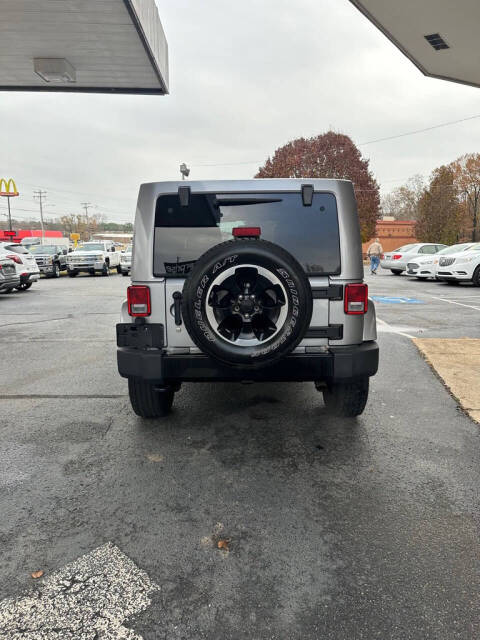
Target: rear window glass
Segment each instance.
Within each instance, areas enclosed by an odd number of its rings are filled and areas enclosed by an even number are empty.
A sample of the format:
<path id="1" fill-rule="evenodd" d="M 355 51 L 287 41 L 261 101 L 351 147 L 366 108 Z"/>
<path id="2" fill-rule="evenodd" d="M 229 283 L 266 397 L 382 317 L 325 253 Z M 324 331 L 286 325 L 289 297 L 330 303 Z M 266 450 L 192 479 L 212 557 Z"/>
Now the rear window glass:
<path id="1" fill-rule="evenodd" d="M 408 244 L 394 250 L 395 251 L 405 251 L 403 252 L 409 251 L 418 246 L 417 244 Z"/>
<path id="2" fill-rule="evenodd" d="M 6 247 L 6 249 L 15 253 L 20 254 L 29 254 L 29 252 L 26 248 L 19 244 L 11 244 Z"/>
<path id="3" fill-rule="evenodd" d="M 261 230 L 261 238 L 276 244 L 288 251 L 298 260 L 309 275 L 340 274 L 340 253 L 337 209 L 334 195 L 325 193 L 314 193 L 312 206 L 303 206 L 301 192 L 290 193 L 206 194 L 191 194 L 189 206 L 180 206 L 178 194 L 159 196 L 156 205 L 154 251 L 154 276 L 169 276 L 188 275 L 197 259 L 216 244 L 232 239 L 232 228 L 259 226 Z"/>

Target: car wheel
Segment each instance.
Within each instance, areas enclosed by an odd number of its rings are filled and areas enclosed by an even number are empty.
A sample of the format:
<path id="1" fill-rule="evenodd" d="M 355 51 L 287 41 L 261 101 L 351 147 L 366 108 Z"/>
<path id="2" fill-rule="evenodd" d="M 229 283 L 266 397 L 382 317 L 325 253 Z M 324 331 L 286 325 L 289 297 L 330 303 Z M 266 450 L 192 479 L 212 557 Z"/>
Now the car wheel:
<path id="1" fill-rule="evenodd" d="M 368 399 L 369 387 L 369 378 L 367 377 L 352 382 L 344 383 L 335 383 L 323 389 L 323 397 L 328 412 L 333 415 L 340 417 L 355 417 L 361 415 L 365 408 Z"/>
<path id="2" fill-rule="evenodd" d="M 161 388 L 138 378 L 128 377 L 128 385 L 129 395 L 132 408 L 135 414 L 143 418 L 154 418 L 165 417 L 170 413 L 174 397 L 174 391 L 173 387 L 169 387 Z"/>
<path id="3" fill-rule="evenodd" d="M 474 272 L 472 277 L 472 281 L 475 286 L 480 286 L 480 266 L 477 266 L 477 267 Z"/>
<path id="4" fill-rule="evenodd" d="M 54 264 L 53 270 L 52 277 L 57 278 L 61 277 L 60 276 L 60 268 L 58 263 L 56 264 Z"/>
<path id="5" fill-rule="evenodd" d="M 68 276 L 72 278 L 77 276 L 78 275 L 78 271 L 68 271 Z"/>
<path id="6" fill-rule="evenodd" d="M 109 262 L 107 261 L 105 261 L 101 272 L 102 276 L 109 276 L 110 274 L 110 269 Z"/>
<path id="7" fill-rule="evenodd" d="M 24 282 L 26 283 L 21 283 L 19 286 L 15 287 L 18 291 L 23 291 L 27 290 L 32 286 L 32 282 Z"/>
<path id="8" fill-rule="evenodd" d="M 121 266 L 119 265 L 117 265 L 116 269 L 118 274 L 122 273 Z"/>
<path id="9" fill-rule="evenodd" d="M 204 352 L 222 363 L 246 369 L 271 365 L 285 356 L 295 348 L 303 337 L 310 323 L 312 312 L 312 293 L 308 279 L 303 269 L 293 256 L 277 245 L 261 240 L 239 239 L 225 242 L 215 246 L 198 259 L 183 287 L 182 300 L 182 316 L 187 330 L 194 343 Z"/>
<path id="10" fill-rule="evenodd" d="M 402 271 L 403 270 L 391 269 L 392 274 L 397 276 L 401 275 Z"/>
<path id="11" fill-rule="evenodd" d="M 122 276 L 128 277 L 127 276 L 129 275 L 128 272 L 129 271 L 122 271 Z"/>

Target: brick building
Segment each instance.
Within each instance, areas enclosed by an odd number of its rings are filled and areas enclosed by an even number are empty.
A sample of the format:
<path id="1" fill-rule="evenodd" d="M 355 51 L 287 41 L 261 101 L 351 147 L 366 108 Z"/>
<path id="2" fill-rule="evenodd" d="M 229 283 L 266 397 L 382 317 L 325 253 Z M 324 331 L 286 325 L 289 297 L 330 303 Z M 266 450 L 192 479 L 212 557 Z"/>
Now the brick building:
<path id="1" fill-rule="evenodd" d="M 413 243 L 417 241 L 415 235 L 415 221 L 411 220 L 397 220 L 385 217 L 378 221 L 376 227 L 376 233 L 375 237 L 379 238 L 380 243 L 385 251 L 391 251 L 409 243 Z M 369 245 L 374 241 L 374 237 L 362 244 L 363 254 L 365 255 Z"/>

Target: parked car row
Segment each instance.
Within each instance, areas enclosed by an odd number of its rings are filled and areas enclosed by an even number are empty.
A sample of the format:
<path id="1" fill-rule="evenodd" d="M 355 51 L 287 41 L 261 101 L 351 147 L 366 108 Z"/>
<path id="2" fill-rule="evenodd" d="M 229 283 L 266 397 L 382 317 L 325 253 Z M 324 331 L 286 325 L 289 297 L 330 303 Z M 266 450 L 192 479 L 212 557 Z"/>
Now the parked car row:
<path id="1" fill-rule="evenodd" d="M 382 256 L 381 263 L 382 268 L 390 269 L 394 275 L 400 275 L 403 271 L 408 276 L 421 280 L 432 279 L 453 283 L 464 281 L 471 282 L 476 286 L 480 286 L 480 243 L 469 242 L 456 244 L 451 246 L 429 243 L 419 243 L 406 245 L 392 252 L 387 253 Z"/>
<path id="2" fill-rule="evenodd" d="M 126 276 L 130 274 L 132 251 L 132 245 L 128 246 L 125 252 L 121 252 L 111 241 L 95 241 L 82 244 L 73 251 L 63 244 L 32 244 L 28 246 L 16 243 L 0 243 L 0 291 L 9 293 L 14 289 L 21 290 L 29 289 L 35 281 L 39 279 L 42 273 L 45 277 L 58 278 L 65 270 L 70 277 L 74 277 L 83 272 L 108 276 L 113 269 Z"/>

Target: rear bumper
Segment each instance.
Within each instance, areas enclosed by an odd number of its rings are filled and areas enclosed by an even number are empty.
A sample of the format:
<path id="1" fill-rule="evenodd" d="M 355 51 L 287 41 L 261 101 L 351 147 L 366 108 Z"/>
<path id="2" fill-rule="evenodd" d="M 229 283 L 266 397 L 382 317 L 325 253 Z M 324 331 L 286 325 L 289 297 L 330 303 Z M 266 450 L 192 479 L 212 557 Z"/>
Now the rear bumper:
<path id="1" fill-rule="evenodd" d="M 380 266 L 384 269 L 392 269 L 400 271 L 402 271 L 406 270 L 406 263 L 392 260 L 381 260 L 380 262 Z"/>
<path id="2" fill-rule="evenodd" d="M 351 380 L 356 378 L 373 376 L 378 370 L 379 349 L 375 340 L 360 344 L 346 347 L 331 347 L 327 353 L 317 353 L 293 354 L 288 356 L 271 366 L 254 370 L 238 369 L 224 365 L 205 355 L 176 355 L 166 354 L 160 349 L 138 349 L 127 347 L 120 347 L 117 352 L 118 369 L 121 376 L 141 378 L 152 383 L 163 384 L 178 382 L 235 381 L 317 381 L 334 382 Z"/>
<path id="3" fill-rule="evenodd" d="M 20 285 L 20 278 L 17 274 L 13 276 L 8 276 L 5 278 L 0 279 L 0 291 L 3 290 L 13 288 Z"/>
<path id="4" fill-rule="evenodd" d="M 35 272 L 37 273 L 25 273 L 20 275 L 20 284 L 25 284 L 25 283 L 38 281 L 40 276 L 40 272 Z"/>

